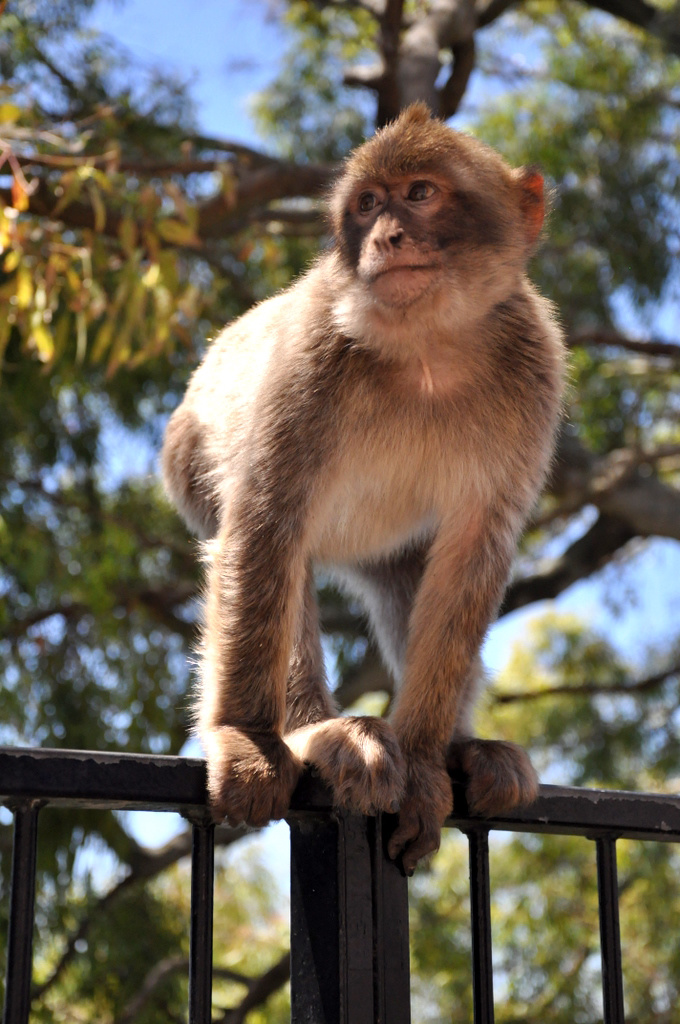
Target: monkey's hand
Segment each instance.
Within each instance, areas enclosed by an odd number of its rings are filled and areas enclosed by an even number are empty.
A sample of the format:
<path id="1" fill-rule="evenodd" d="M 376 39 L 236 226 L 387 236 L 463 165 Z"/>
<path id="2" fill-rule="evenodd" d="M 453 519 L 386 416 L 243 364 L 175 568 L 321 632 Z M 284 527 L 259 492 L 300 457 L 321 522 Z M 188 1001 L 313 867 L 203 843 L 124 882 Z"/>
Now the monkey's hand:
<path id="1" fill-rule="evenodd" d="M 243 823 L 253 826 L 262 826 L 285 815 L 303 766 L 277 734 L 266 732 L 247 732 L 231 726 L 221 726 L 203 736 L 208 762 L 208 787 L 212 814 L 217 822 L 226 818 L 232 826 Z"/>
<path id="2" fill-rule="evenodd" d="M 367 815 L 373 815 L 380 811 L 393 812 L 398 809 L 405 787 L 405 766 L 396 736 L 388 723 L 381 719 L 361 716 L 333 718 L 302 727 L 286 735 L 285 740 L 297 758 L 313 765 L 325 783 L 333 790 L 334 806 Z"/>
<path id="3" fill-rule="evenodd" d="M 412 875 L 419 860 L 439 848 L 441 837 L 441 828 L 446 817 L 451 813 L 453 802 L 451 783 L 441 754 L 426 754 L 420 753 L 407 755 L 407 776 L 406 793 L 400 809 L 396 828 L 388 843 L 388 854 L 394 860 L 400 856 L 406 875 Z"/>
<path id="4" fill-rule="evenodd" d="M 535 770 L 526 752 L 516 744 L 503 741 L 485 740 L 474 738 L 454 739 L 449 745 L 446 756 L 447 768 L 452 780 L 464 782 L 469 811 L 488 817 L 517 806 L 530 804 L 538 795 L 539 781 Z"/>

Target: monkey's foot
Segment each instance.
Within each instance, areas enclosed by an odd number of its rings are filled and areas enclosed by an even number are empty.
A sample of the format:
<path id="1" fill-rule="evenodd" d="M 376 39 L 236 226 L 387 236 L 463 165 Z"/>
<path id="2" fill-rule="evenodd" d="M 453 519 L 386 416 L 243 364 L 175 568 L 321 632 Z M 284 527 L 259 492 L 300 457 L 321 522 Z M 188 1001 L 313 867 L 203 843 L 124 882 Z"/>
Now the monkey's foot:
<path id="1" fill-rule="evenodd" d="M 529 804 L 538 796 L 539 779 L 527 753 L 519 746 L 510 742 L 467 738 L 452 740 L 446 754 L 447 769 L 453 781 L 464 781 L 469 810 L 474 813 L 489 817 L 516 806 Z"/>
<path id="2" fill-rule="evenodd" d="M 397 739 L 391 727 L 382 719 L 358 716 L 329 719 L 300 728 L 286 735 L 285 740 L 296 757 L 314 766 L 323 780 L 332 789 L 335 806 L 367 815 L 373 815 L 380 811 L 395 812 L 399 806 L 405 788 L 405 767 Z"/>
<path id="3" fill-rule="evenodd" d="M 401 856 L 402 865 L 406 875 L 412 875 L 419 860 L 439 849 L 441 837 L 441 828 L 445 819 L 452 811 L 453 798 L 450 779 L 441 756 L 432 758 L 419 755 L 407 756 L 407 780 L 406 793 L 399 812 L 397 827 L 388 842 L 388 855 L 394 860 Z"/>
<path id="4" fill-rule="evenodd" d="M 203 736 L 208 762 L 208 787 L 212 814 L 217 822 L 226 818 L 232 826 L 243 823 L 253 826 L 262 826 L 285 815 L 303 766 L 277 734 L 262 732 L 248 732 L 229 726 L 222 726 Z"/>

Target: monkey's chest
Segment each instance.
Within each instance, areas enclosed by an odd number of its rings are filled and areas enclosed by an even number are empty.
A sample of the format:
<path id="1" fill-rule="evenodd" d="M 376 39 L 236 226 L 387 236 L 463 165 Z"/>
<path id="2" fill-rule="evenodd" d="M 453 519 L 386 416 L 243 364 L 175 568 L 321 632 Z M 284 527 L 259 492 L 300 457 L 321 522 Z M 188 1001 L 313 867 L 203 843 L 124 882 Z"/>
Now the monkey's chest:
<path id="1" fill-rule="evenodd" d="M 349 561 L 375 557 L 399 549 L 412 540 L 432 532 L 441 517 L 443 507 L 452 507 L 462 500 L 463 484 L 455 464 L 440 457 L 423 458 L 423 453 L 416 449 L 406 452 L 385 447 L 381 459 L 350 460 L 329 488 L 324 500 L 317 525 L 315 550 L 316 558 L 329 563 Z"/>

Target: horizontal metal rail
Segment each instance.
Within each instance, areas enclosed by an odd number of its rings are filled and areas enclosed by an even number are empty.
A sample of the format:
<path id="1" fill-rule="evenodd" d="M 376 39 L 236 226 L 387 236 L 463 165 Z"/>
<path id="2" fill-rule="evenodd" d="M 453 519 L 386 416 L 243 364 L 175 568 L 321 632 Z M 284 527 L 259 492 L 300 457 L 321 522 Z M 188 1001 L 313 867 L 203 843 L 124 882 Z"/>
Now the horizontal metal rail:
<path id="1" fill-rule="evenodd" d="M 8 805 L 36 798 L 41 804 L 95 808 L 151 810 L 174 810 L 187 814 L 207 809 L 205 762 L 201 759 L 139 754 L 0 747 L 0 803 Z M 601 836 L 676 842 L 680 840 L 680 795 L 662 795 L 611 790 L 596 790 L 543 785 L 534 804 L 487 820 L 465 813 L 463 795 L 454 788 L 454 811 L 445 824 L 466 831 L 476 823 L 489 830 L 578 835 L 594 838 Z M 332 809 L 329 791 L 310 773 L 302 778 L 293 797 L 289 818 Z"/>
<path id="2" fill-rule="evenodd" d="M 333 811 L 329 792 L 310 771 L 301 778 L 287 816 L 291 831 L 291 1024 L 410 1024 L 407 878 L 386 855 L 386 842 L 395 824 L 389 815 L 372 819 Z M 211 1017 L 213 833 L 207 802 L 205 761 L 198 759 L 138 754 L 0 747 L 0 801 L 14 812 L 15 828 L 3 1024 L 27 1024 L 30 1015 L 33 908 L 38 816 L 44 806 L 108 809 L 178 811 L 191 822 L 193 831 L 189 1011 L 189 1024 L 209 1024 Z M 680 796 L 542 786 L 534 804 L 488 820 L 468 814 L 462 787 L 453 785 L 453 812 L 445 824 L 465 832 L 469 842 L 474 1023 L 494 1024 L 488 837 L 490 830 L 577 835 L 596 841 L 605 1024 L 625 1023 L 616 866 L 616 842 L 619 838 L 680 842 Z"/>

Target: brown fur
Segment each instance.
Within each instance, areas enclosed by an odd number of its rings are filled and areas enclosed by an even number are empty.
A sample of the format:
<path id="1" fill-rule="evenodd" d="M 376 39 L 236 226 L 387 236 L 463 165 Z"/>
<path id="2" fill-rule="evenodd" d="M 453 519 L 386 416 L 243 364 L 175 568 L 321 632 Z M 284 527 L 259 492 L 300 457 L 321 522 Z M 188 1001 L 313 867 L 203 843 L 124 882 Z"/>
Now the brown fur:
<path id="1" fill-rule="evenodd" d="M 283 814 L 304 760 L 315 764 L 333 790 L 336 804 L 365 813 L 401 808 L 389 851 L 411 872 L 419 858 L 435 849 L 452 798 L 445 756 L 466 776 L 471 807 L 484 812 L 531 798 L 537 790 L 534 769 L 519 748 L 470 740 L 470 720 L 478 676 L 478 650 L 504 590 L 519 533 L 541 487 L 551 456 L 562 387 L 562 342 L 549 305 L 529 284 L 524 268 L 543 221 L 542 181 L 536 170 L 511 170 L 494 151 L 430 118 L 423 105 L 414 105 L 351 156 L 329 202 L 336 246 L 296 283 L 229 326 L 212 345 L 168 428 L 163 455 L 166 486 L 187 521 L 207 543 L 207 595 L 197 722 L 208 756 L 211 798 L 216 815 L 254 823 Z M 382 654 L 400 687 L 390 723 L 338 718 L 324 683 L 312 565 L 325 564 L 367 607 Z"/>

